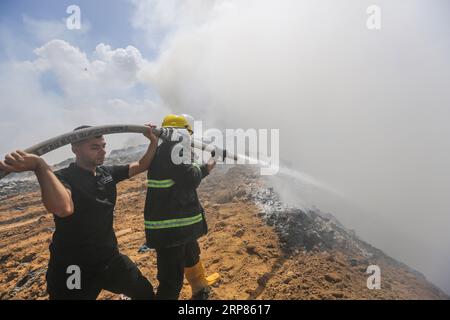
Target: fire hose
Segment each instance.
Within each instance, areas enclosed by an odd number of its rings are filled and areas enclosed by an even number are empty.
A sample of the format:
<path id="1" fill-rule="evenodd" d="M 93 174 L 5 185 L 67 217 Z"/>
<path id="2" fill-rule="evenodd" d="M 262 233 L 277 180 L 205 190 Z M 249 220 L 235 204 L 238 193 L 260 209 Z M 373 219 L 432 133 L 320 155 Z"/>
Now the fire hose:
<path id="1" fill-rule="evenodd" d="M 32 146 L 23 151 L 40 156 L 59 148 L 69 144 L 78 142 L 96 136 L 121 133 L 144 133 L 148 131 L 149 127 L 140 125 L 109 125 L 95 126 L 74 131 L 57 136 Z M 237 160 L 237 156 L 224 149 L 219 148 L 210 144 L 207 144 L 191 138 L 191 147 L 205 151 L 210 152 L 213 157 L 217 155 L 222 157 L 223 159 L 228 158 L 235 160 Z M 175 128 L 153 128 L 153 133 L 161 139 L 165 141 L 174 141 L 173 138 L 177 131 Z M 0 179 L 3 178 L 10 173 L 0 170 Z"/>

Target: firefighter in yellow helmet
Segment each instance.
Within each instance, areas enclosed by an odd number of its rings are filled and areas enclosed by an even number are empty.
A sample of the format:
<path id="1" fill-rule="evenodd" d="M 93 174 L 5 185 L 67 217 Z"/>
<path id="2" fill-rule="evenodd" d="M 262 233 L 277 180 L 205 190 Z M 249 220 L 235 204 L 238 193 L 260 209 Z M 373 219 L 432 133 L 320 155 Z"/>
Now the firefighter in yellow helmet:
<path id="1" fill-rule="evenodd" d="M 190 164 L 174 164 L 171 158 L 172 148 L 179 142 L 165 141 L 158 146 L 154 159 L 148 171 L 147 181 L 148 187 L 144 212 L 147 247 L 156 249 L 159 286 L 156 295 L 156 299 L 178 299 L 183 283 L 184 274 L 192 288 L 192 299 L 207 299 L 211 285 L 217 282 L 220 276 L 217 272 L 207 277 L 202 263 L 200 259 L 200 250 L 197 239 L 208 232 L 204 211 L 199 201 L 196 190 L 202 179 L 208 175 L 215 165 L 215 161 L 212 157 L 207 164 L 200 165 L 194 162 Z M 168 127 L 188 130 L 191 135 L 194 131 L 186 116 L 170 114 L 163 119 L 162 127 Z"/>
<path id="2" fill-rule="evenodd" d="M 169 114 L 164 118 L 161 126 L 163 127 L 187 129 L 191 135 L 192 133 L 193 135 L 193 129 L 191 124 L 188 120 L 186 115 L 181 115 Z"/>

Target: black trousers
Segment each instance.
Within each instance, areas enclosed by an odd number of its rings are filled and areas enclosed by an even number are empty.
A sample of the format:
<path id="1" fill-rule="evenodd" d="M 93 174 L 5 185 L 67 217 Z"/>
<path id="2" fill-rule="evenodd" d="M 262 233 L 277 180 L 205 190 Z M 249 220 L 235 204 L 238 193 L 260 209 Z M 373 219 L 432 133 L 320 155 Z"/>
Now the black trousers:
<path id="1" fill-rule="evenodd" d="M 157 258 L 157 264 L 158 272 L 157 277 L 159 281 L 159 286 L 156 295 L 156 299 L 169 300 L 177 300 L 183 285 L 184 273 L 184 267 L 191 267 L 197 264 L 200 258 L 200 249 L 197 241 L 195 240 L 184 245 L 167 248 L 156 248 Z"/>
<path id="2" fill-rule="evenodd" d="M 81 284 L 80 288 L 74 288 L 70 289 L 68 283 L 73 283 L 71 278 L 75 273 L 71 274 L 68 263 L 50 261 L 46 277 L 47 281 L 47 289 L 50 300 L 95 300 L 103 289 L 119 294 L 124 294 L 132 299 L 141 300 L 147 300 L 154 299 L 154 294 L 152 285 L 141 273 L 137 266 L 125 255 L 118 253 L 105 265 L 100 268 L 87 268 L 82 263 L 79 267 L 81 279 Z"/>

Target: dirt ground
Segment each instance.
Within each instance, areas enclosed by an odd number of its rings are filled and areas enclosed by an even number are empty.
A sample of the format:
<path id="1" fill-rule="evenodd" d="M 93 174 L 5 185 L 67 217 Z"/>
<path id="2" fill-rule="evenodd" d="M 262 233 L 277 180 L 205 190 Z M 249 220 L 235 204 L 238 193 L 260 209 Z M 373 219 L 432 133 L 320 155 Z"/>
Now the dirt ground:
<path id="1" fill-rule="evenodd" d="M 408 268 L 391 263 L 390 258 L 374 261 L 383 269 L 381 290 L 369 290 L 366 285 L 368 276 L 364 258 L 342 250 L 301 250 L 287 251 L 283 249 L 279 236 L 273 227 L 267 225 L 261 217 L 261 209 L 243 195 L 234 193 L 235 186 L 249 182 L 237 173 L 229 175 L 220 173 L 206 178 L 202 183 L 199 194 L 207 214 L 209 233 L 200 239 L 203 261 L 208 272 L 220 272 L 221 280 L 213 289 L 210 299 L 449 299 L 441 291 L 428 282 L 424 277 Z M 46 212 L 40 201 L 40 194 L 35 192 L 15 196 L 0 202 L 0 299 L 47 299 L 45 276 L 49 256 L 48 247 L 54 227 L 52 215 Z M 145 195 L 145 174 L 119 184 L 116 209 L 115 228 L 121 252 L 128 255 L 156 287 L 156 260 L 154 251 L 139 253 L 138 249 L 144 244 L 143 211 Z M 118 295 L 103 291 L 98 299 L 119 299 Z M 180 299 L 190 298 L 189 286 L 185 282 Z"/>

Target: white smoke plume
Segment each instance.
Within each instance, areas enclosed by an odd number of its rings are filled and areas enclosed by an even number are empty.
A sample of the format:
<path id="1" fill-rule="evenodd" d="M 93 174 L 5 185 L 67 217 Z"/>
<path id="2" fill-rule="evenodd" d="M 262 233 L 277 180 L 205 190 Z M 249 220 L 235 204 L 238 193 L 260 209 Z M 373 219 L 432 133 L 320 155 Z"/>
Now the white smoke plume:
<path id="1" fill-rule="evenodd" d="M 310 190 L 289 180 L 279 178 L 285 199 L 292 201 L 307 202 L 334 214 L 364 238 L 393 256 L 424 272 L 429 278 L 449 292 L 450 242 L 449 228 L 450 222 L 450 145 L 448 120 L 450 116 L 450 70 L 449 3 L 438 0 L 431 5 L 425 1 L 376 1 L 381 10 L 382 28 L 376 32 L 366 27 L 368 1 L 300 1 L 296 0 L 268 1 L 160 1 L 151 0 L 138 3 L 135 17 L 136 27 L 148 30 L 149 45 L 155 30 L 163 31 L 165 36 L 158 58 L 145 66 L 138 77 L 156 89 L 167 107 L 177 112 L 190 114 L 220 128 L 280 128 L 280 157 L 293 168 L 309 174 L 345 194 L 345 200 L 318 190 Z"/>

